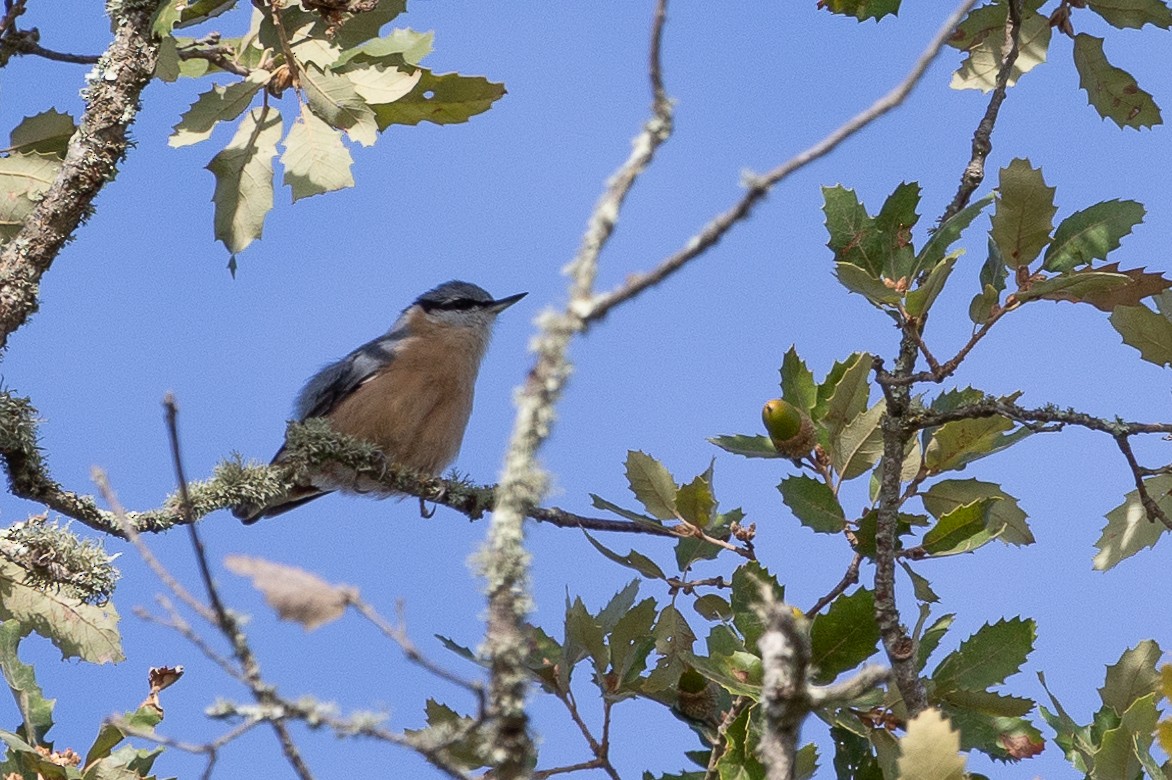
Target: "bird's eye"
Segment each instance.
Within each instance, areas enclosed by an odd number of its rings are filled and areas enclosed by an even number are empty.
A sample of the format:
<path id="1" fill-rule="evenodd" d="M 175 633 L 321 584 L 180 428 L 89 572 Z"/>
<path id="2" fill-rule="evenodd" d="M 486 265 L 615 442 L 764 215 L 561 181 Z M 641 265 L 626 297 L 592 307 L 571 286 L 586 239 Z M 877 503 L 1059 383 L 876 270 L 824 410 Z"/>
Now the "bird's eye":
<path id="1" fill-rule="evenodd" d="M 429 301 L 421 304 L 425 312 L 431 312 L 436 310 L 455 311 L 469 310 L 480 306 L 479 302 L 470 298 L 457 298 L 443 301 Z"/>

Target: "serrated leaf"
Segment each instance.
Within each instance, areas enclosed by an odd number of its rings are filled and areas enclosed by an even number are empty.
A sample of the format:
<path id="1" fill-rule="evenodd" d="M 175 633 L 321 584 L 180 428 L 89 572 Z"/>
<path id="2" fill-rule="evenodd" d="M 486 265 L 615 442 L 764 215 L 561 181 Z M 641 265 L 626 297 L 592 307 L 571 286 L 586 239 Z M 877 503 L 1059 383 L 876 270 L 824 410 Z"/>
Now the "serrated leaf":
<path id="1" fill-rule="evenodd" d="M 364 67 L 349 67 L 342 71 L 345 76 L 352 84 L 356 93 L 367 103 L 371 105 L 392 103 L 404 97 L 416 87 L 422 77 L 422 71 L 417 69 L 410 72 L 400 70 L 393 66 L 372 64 Z"/>
<path id="2" fill-rule="evenodd" d="M 179 20 L 174 23 L 174 27 L 181 28 L 192 26 L 218 16 L 236 5 L 237 0 L 188 0 L 182 3 L 177 0 L 169 0 L 178 6 L 180 13 Z"/>
<path id="3" fill-rule="evenodd" d="M 1071 302 L 1080 302 L 1110 294 L 1115 291 L 1131 284 L 1131 278 L 1123 274 L 1087 269 L 1080 269 L 1032 283 L 1028 289 L 1019 290 L 1015 295 L 1020 302 L 1038 299 L 1064 300 Z"/>
<path id="4" fill-rule="evenodd" d="M 960 255 L 959 251 L 949 255 L 935 265 L 922 285 L 907 294 L 905 308 L 909 315 L 919 318 L 924 316 L 931 307 L 946 283 Z"/>
<path id="5" fill-rule="evenodd" d="M 944 708 L 961 734 L 961 749 L 966 750 L 977 749 L 1000 761 L 1015 761 L 1036 755 L 1042 751 L 1046 743 L 1039 730 L 1023 717 L 996 715 L 976 709 L 972 709 L 946 704 Z M 1021 702 L 1032 705 L 1031 701 L 974 692 L 956 692 L 957 698 L 972 698 L 996 706 L 999 699 L 1002 706 L 1013 708 Z M 982 776 L 970 776 L 975 780 Z"/>
<path id="6" fill-rule="evenodd" d="M 884 304 L 892 305 L 898 303 L 903 296 L 893 288 L 887 287 L 883 282 L 866 270 L 848 262 L 836 262 L 834 272 L 837 279 L 848 291 L 862 295 L 870 302 L 877 305 Z"/>
<path id="7" fill-rule="evenodd" d="M 1089 0 L 1087 6 L 1110 24 L 1121 29 L 1133 28 L 1137 29 L 1149 24 L 1167 30 L 1172 24 L 1172 12 L 1162 0 Z"/>
<path id="8" fill-rule="evenodd" d="M 925 449 L 925 465 L 931 475 L 945 471 L 962 469 L 969 463 L 1000 451 L 1029 435 L 1029 430 L 1023 427 L 1015 429 L 1015 423 L 1000 416 L 952 421 L 932 430 L 928 436 L 928 443 Z"/>
<path id="9" fill-rule="evenodd" d="M 1159 294 L 1172 287 L 1172 282 L 1161 274 L 1147 271 L 1144 267 L 1120 271 L 1118 262 L 1101 266 L 1097 270 L 1102 273 L 1116 274 L 1126 277 L 1127 281 L 1104 285 L 1099 289 L 1085 288 L 1077 290 L 1077 297 L 1066 290 L 1052 292 L 1041 297 L 1052 300 L 1088 303 L 1105 312 L 1112 312 L 1119 307 L 1140 305 L 1142 299 Z"/>
<path id="10" fill-rule="evenodd" d="M 1033 168 L 1028 160 L 1017 158 L 1001 170 L 996 206 L 992 219 L 991 237 L 996 243 L 1007 265 L 1012 268 L 1029 265 L 1050 241 L 1050 233 L 1053 227 L 1052 219 L 1057 210 L 1054 204 L 1055 188 L 1046 186 L 1041 170 Z"/>
<path id="11" fill-rule="evenodd" d="M 264 219 L 273 206 L 273 171 L 272 160 L 277 154 L 277 145 L 282 133 L 282 118 L 275 109 L 256 108 L 243 119 L 230 143 L 210 161 L 207 167 L 216 177 L 214 198 L 215 208 L 214 228 L 216 238 L 222 242 L 233 255 L 239 253 L 262 235 Z"/>
<path id="12" fill-rule="evenodd" d="M 627 555 L 621 555 L 611 550 L 599 542 L 583 529 L 582 532 L 594 547 L 607 558 L 614 562 L 627 567 L 636 571 L 645 577 L 653 579 L 666 579 L 663 571 L 654 561 L 635 550 L 631 550 Z"/>
<path id="13" fill-rule="evenodd" d="M 808 415 L 814 408 L 817 402 L 817 387 L 812 373 L 801 358 L 797 354 L 795 346 L 791 345 L 784 355 L 782 365 L 780 369 L 780 384 L 783 399 Z"/>
<path id="14" fill-rule="evenodd" d="M 1098 570 L 1108 570 L 1123 560 L 1148 547 L 1153 547 L 1168 530 L 1162 523 L 1148 519 L 1136 489 L 1125 494 L 1124 502 L 1106 515 L 1107 523 L 1095 545 L 1099 552 L 1093 559 L 1094 568 Z M 1149 494 L 1166 514 L 1172 511 L 1172 497 L 1168 496 L 1172 488 L 1172 475 L 1159 475 L 1145 480 L 1144 484 Z"/>
<path id="15" fill-rule="evenodd" d="M 921 188 L 917 182 L 902 182 L 888 197 L 875 219 L 875 225 L 882 233 L 885 239 L 886 248 L 882 275 L 887 278 L 897 280 L 908 276 L 914 264 L 915 258 L 912 236 L 912 230 L 919 219 L 916 209 L 920 202 Z"/>
<path id="16" fill-rule="evenodd" d="M 1031 699 L 992 692 L 961 689 L 951 689 L 940 694 L 941 702 L 959 708 L 977 711 L 983 714 L 1009 718 L 1025 716 L 1034 708 L 1035 702 Z"/>
<path id="17" fill-rule="evenodd" d="M 675 504 L 677 487 L 671 474 L 663 464 L 649 455 L 640 451 L 628 451 L 626 462 L 626 475 L 631 491 L 650 514 L 661 520 L 676 519 L 676 508 Z"/>
<path id="18" fill-rule="evenodd" d="M 395 28 L 385 36 L 368 40 L 345 50 L 335 65 L 335 69 L 344 68 L 353 62 L 392 65 L 402 64 L 412 66 L 417 65 L 432 49 L 434 41 L 434 32 L 419 32 L 406 28 Z"/>
<path id="19" fill-rule="evenodd" d="M 681 518 L 692 525 L 702 528 L 707 528 L 712 522 L 716 504 L 709 481 L 710 473 L 708 478 L 703 475 L 695 477 L 692 482 L 678 487 L 675 500 L 677 512 Z"/>
<path id="20" fill-rule="evenodd" d="M 23 119 L 11 132 L 8 154 L 41 154 L 50 155 L 63 159 L 70 139 L 77 128 L 72 116 L 50 109 Z"/>
<path id="21" fill-rule="evenodd" d="M 873 361 L 872 355 L 865 353 L 855 353 L 840 364 L 836 364 L 835 368 L 819 388 L 819 396 L 820 400 L 816 422 L 820 422 L 825 429 L 831 442 L 840 436 L 843 428 L 852 420 L 867 409 L 870 392 L 869 377 Z M 842 365 L 841 372 L 836 371 Z"/>
<path id="22" fill-rule="evenodd" d="M 1139 350 L 1142 359 L 1160 366 L 1172 365 L 1172 320 L 1153 311 L 1145 306 L 1121 306 L 1114 309 L 1110 316 L 1111 325 L 1121 334 L 1124 343 Z"/>
<path id="23" fill-rule="evenodd" d="M 591 659 L 596 672 L 601 675 L 605 670 L 608 659 L 603 630 L 596 620 L 586 608 L 580 597 L 576 597 L 571 604 L 567 595 L 567 602 L 564 620 L 564 641 L 562 647 L 562 658 L 557 670 L 560 690 L 568 690 L 573 668 L 580 661 L 588 657 Z"/>
<path id="24" fill-rule="evenodd" d="M 1103 731 L 1098 749 L 1092 754 L 1093 766 L 1089 777 L 1093 780 L 1114 780 L 1118 778 L 1138 778 L 1143 776 L 1143 769 L 1138 757 L 1139 752 L 1147 752 L 1151 745 L 1158 718 L 1155 692 L 1135 701 L 1122 716 L 1118 725 Z"/>
<path id="25" fill-rule="evenodd" d="M 604 632 L 609 632 L 613 629 L 619 618 L 631 608 L 637 595 L 640 584 L 640 579 L 636 578 L 615 594 L 597 616 L 597 621 Z"/>
<path id="26" fill-rule="evenodd" d="M 1102 703 L 1121 716 L 1140 698 L 1159 691 L 1160 674 L 1156 666 L 1164 652 L 1154 640 L 1141 640 L 1136 646 L 1125 651 L 1117 662 L 1107 667 L 1104 686 L 1098 689 Z"/>
<path id="27" fill-rule="evenodd" d="M 19 642 L 26 632 L 17 620 L 7 620 L 0 624 L 0 668 L 16 703 L 23 723 L 17 734 L 31 744 L 42 744 L 46 742 L 46 735 L 53 725 L 52 715 L 55 701 L 46 699 L 36 679 L 34 667 L 21 662 L 18 653 Z"/>
<path id="28" fill-rule="evenodd" d="M 835 254 L 835 261 L 854 266 L 864 271 L 866 276 L 877 280 L 884 268 L 885 254 L 883 250 L 883 236 L 853 190 L 839 186 L 823 187 L 825 225 L 830 237 L 827 245 Z"/>
<path id="29" fill-rule="evenodd" d="M 991 192 L 972 202 L 936 229 L 918 254 L 916 264 L 909 276 L 914 279 L 923 271 L 929 271 L 944 259 L 950 248 L 959 238 L 962 233 L 994 200 L 994 193 Z"/>
<path id="30" fill-rule="evenodd" d="M 735 651 L 727 655 L 705 657 L 686 654 L 687 663 L 710 680 L 716 683 L 735 696 L 746 696 L 756 701 L 760 699 L 763 674 L 761 659 L 756 655 L 743 651 Z"/>
<path id="31" fill-rule="evenodd" d="M 610 669 L 616 676 L 620 686 L 626 686 L 645 669 L 647 656 L 655 646 L 656 640 L 651 631 L 657 612 L 654 599 L 648 598 L 638 604 L 621 617 L 608 638 L 608 647 L 610 658 Z"/>
<path id="32" fill-rule="evenodd" d="M 784 479 L 778 486 L 784 502 L 794 514 L 801 524 L 819 533 L 838 534 L 843 530 L 846 520 L 844 511 L 831 489 L 821 481 L 804 475 L 793 475 Z"/>
<path id="33" fill-rule="evenodd" d="M 256 95 L 269 80 L 271 75 L 268 71 L 257 69 L 244 79 L 225 86 L 213 85 L 211 89 L 201 94 L 174 126 L 167 144 L 173 148 L 179 148 L 197 143 L 208 139 L 218 123 L 235 119 L 248 109 Z"/>
<path id="34" fill-rule="evenodd" d="M 1089 104 L 1104 118 L 1109 118 L 1121 128 L 1128 127 L 1136 129 L 1162 124 L 1160 110 L 1150 94 L 1139 88 L 1133 76 L 1127 72 L 1110 64 L 1103 51 L 1103 39 L 1080 32 L 1074 39 L 1074 62 L 1080 77 L 1080 87 L 1087 92 Z"/>
<path id="35" fill-rule="evenodd" d="M 965 780 L 965 759 L 960 753 L 960 734 L 938 710 L 930 708 L 923 711 L 908 722 L 906 735 L 899 740 L 900 752 L 898 763 L 900 780 Z"/>
<path id="36" fill-rule="evenodd" d="M 881 457 L 883 450 L 882 432 L 880 425 L 886 407 L 885 402 L 880 401 L 869 409 L 859 414 L 843 428 L 838 437 L 830 442 L 832 466 L 842 480 L 850 480 L 867 472 Z"/>
<path id="37" fill-rule="evenodd" d="M 949 44 L 968 52 L 968 56 L 953 75 L 950 84 L 951 89 L 977 89 L 985 93 L 995 88 L 1003 57 L 1005 19 L 1007 12 L 1005 5 L 995 4 L 977 9 L 964 21 Z M 1019 35 L 1019 53 L 1010 71 L 1007 86 L 1013 86 L 1021 76 L 1046 60 L 1051 37 L 1051 29 L 1047 17 L 1028 10 L 1022 14 Z"/>
<path id="38" fill-rule="evenodd" d="M 938 519 L 960 506 L 982 499 L 992 499 L 986 519 L 987 528 L 1003 542 L 1016 545 L 1031 545 L 1035 540 L 1026 522 L 1027 515 L 1018 505 L 1017 499 L 1007 493 L 995 484 L 974 479 L 960 480 L 953 479 L 937 482 L 921 495 L 925 508 Z"/>
<path id="39" fill-rule="evenodd" d="M 936 525 L 926 532 L 921 542 L 921 547 L 929 554 L 937 557 L 971 552 L 992 540 L 995 536 L 989 529 L 989 516 L 995 499 L 983 498 L 958 506 L 942 515 Z"/>
<path id="40" fill-rule="evenodd" d="M 722 435 L 708 438 L 709 442 L 730 453 L 750 458 L 785 458 L 776 449 L 769 438 L 765 436 L 733 435 Z"/>
<path id="41" fill-rule="evenodd" d="M 342 130 L 354 141 L 364 146 L 370 146 L 376 141 L 377 129 L 373 109 L 364 101 L 348 78 L 328 70 L 322 70 L 310 63 L 302 70 L 301 81 L 310 110 L 330 127 Z"/>
<path id="42" fill-rule="evenodd" d="M 341 137 L 341 132 L 331 127 L 312 112 L 303 109 L 284 140 L 285 151 L 280 159 L 285 169 L 283 183 L 291 188 L 294 203 L 299 199 L 354 186 L 354 181 L 351 171 L 353 160 Z"/>
<path id="43" fill-rule="evenodd" d="M 0 238 L 9 239 L 16 235 L 26 218 L 52 184 L 61 168 L 61 160 L 53 155 L 31 154 L 12 154 L 0 158 Z"/>
<path id="44" fill-rule="evenodd" d="M 874 593 L 866 588 L 859 588 L 852 593 L 839 596 L 830 605 L 828 609 L 813 618 L 810 630 L 811 652 L 811 664 L 816 670 L 811 679 L 820 684 L 829 683 L 842 673 L 854 668 L 878 651 L 880 635 L 874 616 Z"/>
<path id="45" fill-rule="evenodd" d="M 1109 253 L 1120 246 L 1122 238 L 1130 234 L 1133 228 L 1142 222 L 1146 212 L 1144 206 L 1136 201 L 1116 199 L 1099 203 L 1073 214 L 1062 221 L 1054 233 L 1053 241 L 1047 249 L 1043 266 L 1045 270 L 1059 272 L 1070 271 L 1082 265 L 1089 265 L 1094 259 L 1105 260 Z"/>
<path id="46" fill-rule="evenodd" d="M 225 567 L 237 575 L 249 578 L 255 588 L 262 593 L 266 601 L 276 612 L 280 619 L 297 622 L 308 631 L 338 619 L 357 595 L 355 588 L 331 584 L 316 575 L 297 567 L 272 562 L 261 558 L 241 555 L 227 555 L 224 560 Z"/>
<path id="47" fill-rule="evenodd" d="M 756 561 L 749 561 L 736 569 L 732 576 L 732 585 L 730 601 L 733 612 L 733 623 L 744 639 L 744 646 L 753 652 L 757 652 L 757 644 L 764 631 L 764 624 L 757 608 L 762 604 L 762 587 L 767 588 L 772 591 L 775 601 L 784 602 L 784 589 L 770 572 Z"/>
<path id="48" fill-rule="evenodd" d="M 929 627 L 923 633 L 919 638 L 917 652 L 917 668 L 922 671 L 925 667 L 932 654 L 937 648 L 954 621 L 956 614 L 945 614 L 938 619 Z M 922 605 L 920 609 L 925 620 L 929 609 L 928 605 Z"/>
<path id="49" fill-rule="evenodd" d="M 380 132 L 393 124 L 413 125 L 426 121 L 441 125 L 466 122 L 473 116 L 489 109 L 493 103 L 505 94 L 505 85 L 491 82 L 482 77 L 465 76 L 455 73 L 437 75 L 424 68 L 419 82 L 408 94 L 392 103 L 372 106 Z"/>
<path id="50" fill-rule="evenodd" d="M 912 582 L 913 588 L 913 594 L 917 601 L 924 603 L 935 603 L 939 602 L 939 597 L 931 587 L 930 583 L 926 578 L 914 571 L 906 561 L 900 560 L 900 564 L 909 577 Z"/>
<path id="51" fill-rule="evenodd" d="M 855 17 L 860 22 L 870 19 L 878 21 L 887 15 L 894 15 L 898 13 L 901 0 L 827 0 L 819 6 L 837 14 Z"/>
<path id="52" fill-rule="evenodd" d="M 1011 618 L 982 626 L 977 632 L 961 643 L 960 647 L 945 657 L 931 675 L 940 691 L 959 689 L 974 691 L 984 691 L 990 687 L 1002 684 L 1006 678 L 1018 672 L 1032 650 L 1036 634 L 1036 625 L 1032 619 Z"/>

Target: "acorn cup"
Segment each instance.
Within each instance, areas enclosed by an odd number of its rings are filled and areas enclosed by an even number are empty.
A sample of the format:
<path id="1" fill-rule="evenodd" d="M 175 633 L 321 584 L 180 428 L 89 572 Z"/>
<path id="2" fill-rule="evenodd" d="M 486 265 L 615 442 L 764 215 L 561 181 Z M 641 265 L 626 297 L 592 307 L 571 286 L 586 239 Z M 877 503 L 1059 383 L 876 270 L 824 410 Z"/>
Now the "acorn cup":
<path id="1" fill-rule="evenodd" d="M 762 419 L 771 441 L 778 453 L 796 461 L 809 453 L 815 445 L 814 426 L 807 415 L 785 400 L 778 398 L 767 401 L 762 410 Z"/>

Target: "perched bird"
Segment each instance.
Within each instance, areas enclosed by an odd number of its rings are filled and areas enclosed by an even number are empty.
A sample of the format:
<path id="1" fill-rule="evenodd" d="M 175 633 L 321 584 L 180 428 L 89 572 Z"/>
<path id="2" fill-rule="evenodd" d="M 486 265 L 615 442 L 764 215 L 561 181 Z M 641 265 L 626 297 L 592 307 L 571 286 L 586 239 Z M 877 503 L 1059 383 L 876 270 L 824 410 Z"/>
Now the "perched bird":
<path id="1" fill-rule="evenodd" d="M 385 334 L 359 347 L 346 356 L 322 369 L 308 381 L 296 399 L 294 417 L 299 421 L 317 417 L 326 418 L 336 431 L 376 444 L 392 462 L 426 474 L 437 475 L 457 456 L 472 408 L 475 381 L 498 314 L 525 296 L 524 292 L 496 300 L 481 287 L 464 281 L 448 281 L 422 294 L 405 309 Z M 246 524 L 282 513 L 335 490 L 367 492 L 353 482 L 323 472 L 314 481 L 266 504 L 237 506 L 232 512 Z M 273 458 L 273 464 L 283 461 L 284 445 Z"/>

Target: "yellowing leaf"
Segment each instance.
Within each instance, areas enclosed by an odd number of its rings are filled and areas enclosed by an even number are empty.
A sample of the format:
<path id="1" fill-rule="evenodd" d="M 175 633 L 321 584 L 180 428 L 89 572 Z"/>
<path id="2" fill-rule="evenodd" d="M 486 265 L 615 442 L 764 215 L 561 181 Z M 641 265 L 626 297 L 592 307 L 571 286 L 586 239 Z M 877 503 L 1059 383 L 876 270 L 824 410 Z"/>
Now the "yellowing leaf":
<path id="1" fill-rule="evenodd" d="M 168 145 L 175 148 L 191 145 L 207 139 L 219 122 L 232 120 L 241 115 L 251 104 L 254 97 L 269 80 L 270 74 L 267 70 L 255 70 L 245 79 L 226 86 L 215 85 L 208 91 L 200 95 L 174 126 Z"/>
<path id="2" fill-rule="evenodd" d="M 1149 521 L 1138 495 L 1138 491 L 1134 490 L 1126 494 L 1124 503 L 1107 513 L 1107 524 L 1095 546 L 1100 550 L 1093 560 L 1094 569 L 1106 570 L 1147 547 L 1152 547 L 1168 531 L 1162 523 Z M 1145 488 L 1165 513 L 1172 512 L 1172 497 L 1168 496 L 1172 488 L 1172 475 L 1161 475 L 1145 480 Z"/>
<path id="3" fill-rule="evenodd" d="M 13 154 L 0 158 L 0 238 L 9 239 L 20 230 L 24 220 L 33 209 L 40 198 L 51 186 L 61 167 L 61 159 L 55 155 L 35 154 Z"/>
<path id="4" fill-rule="evenodd" d="M 324 71 L 309 63 L 302 71 L 301 80 L 310 110 L 331 127 L 345 131 L 352 140 L 364 146 L 370 146 L 375 142 L 377 135 L 374 113 L 360 95 L 347 77 L 328 70 Z"/>
<path id="5" fill-rule="evenodd" d="M 392 66 L 370 65 L 372 66 L 349 68 L 343 74 L 350 81 L 358 95 L 371 105 L 392 103 L 408 94 L 420 82 L 422 71 L 417 69 L 408 73 Z"/>
<path id="6" fill-rule="evenodd" d="M 215 236 L 235 255 L 262 235 L 264 219 L 273 204 L 272 162 L 282 130 L 281 117 L 275 109 L 258 108 L 252 110 L 242 121 L 235 135 L 228 145 L 211 160 L 207 167 L 217 178 L 213 200 L 215 204 Z"/>
<path id="7" fill-rule="evenodd" d="M 953 89 L 977 89 L 985 93 L 995 88 L 997 76 L 1003 62 L 1004 34 L 1006 6 L 997 3 L 975 10 L 961 27 L 967 37 L 959 39 L 955 44 L 969 53 L 953 76 L 949 86 Z M 1007 85 L 1012 87 L 1020 76 L 1045 61 L 1051 37 L 1051 30 L 1047 17 L 1026 10 L 1022 15 L 1019 37 L 1019 53 L 1011 69 Z"/>
<path id="8" fill-rule="evenodd" d="M 294 201 L 310 196 L 355 186 L 351 172 L 352 158 L 341 137 L 341 132 L 331 127 L 310 111 L 302 110 L 301 115 L 292 127 L 284 142 L 285 150 L 281 158 L 285 170 L 283 182 L 291 188 Z"/>
<path id="9" fill-rule="evenodd" d="M 906 735 L 900 741 L 900 756 L 898 762 L 900 780 L 965 780 L 965 757 L 959 753 L 960 735 L 937 709 L 926 709 L 908 722 Z"/>

